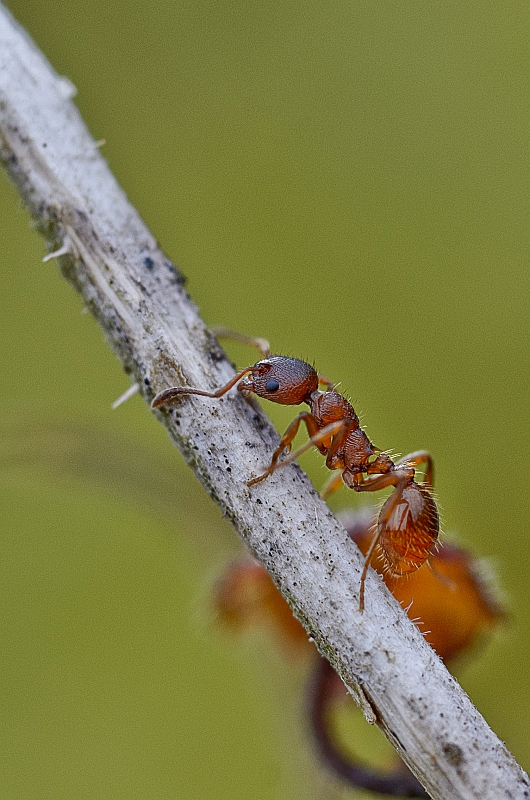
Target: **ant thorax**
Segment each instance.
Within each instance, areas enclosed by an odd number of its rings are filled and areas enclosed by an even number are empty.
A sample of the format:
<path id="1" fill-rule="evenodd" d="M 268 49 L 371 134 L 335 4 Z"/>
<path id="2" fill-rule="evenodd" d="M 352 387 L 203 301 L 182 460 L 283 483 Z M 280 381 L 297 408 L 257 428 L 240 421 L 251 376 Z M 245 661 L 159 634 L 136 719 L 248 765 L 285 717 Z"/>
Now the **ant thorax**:
<path id="1" fill-rule="evenodd" d="M 334 422 L 342 420 L 351 422 L 351 429 L 358 427 L 358 418 L 351 404 L 341 395 L 335 391 L 329 391 L 325 392 L 314 392 L 311 396 L 309 404 L 311 408 L 311 412 L 318 421 L 319 427 L 323 427 Z"/>

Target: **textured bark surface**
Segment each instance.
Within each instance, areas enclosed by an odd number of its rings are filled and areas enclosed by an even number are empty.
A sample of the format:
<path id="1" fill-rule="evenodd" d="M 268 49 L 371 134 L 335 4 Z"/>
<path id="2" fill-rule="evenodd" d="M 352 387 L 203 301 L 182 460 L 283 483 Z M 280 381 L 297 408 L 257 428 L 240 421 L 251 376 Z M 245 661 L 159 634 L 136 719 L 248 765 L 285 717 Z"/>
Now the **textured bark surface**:
<path id="1" fill-rule="evenodd" d="M 433 798 L 489 798 L 493 799 L 530 797 L 530 781 L 373 572 L 367 579 L 365 614 L 358 613 L 361 555 L 297 466 L 290 466 L 250 490 L 244 482 L 267 464 L 279 437 L 262 414 L 233 392 L 219 401 L 188 397 L 173 411 L 156 413 L 194 472 L 257 557 L 264 564 L 323 655 L 329 659 L 360 704 L 368 721 L 378 724 Z M 72 86 L 57 76 L 29 38 L 0 6 L 0 155 L 51 250 L 65 250 L 58 260 L 64 276 L 79 290 L 132 380 L 138 381 L 148 403 L 158 391 L 181 383 L 208 388 L 220 387 L 233 373 L 232 367 L 204 324 L 184 288 L 182 277 L 160 249 L 110 172 L 70 98 Z"/>

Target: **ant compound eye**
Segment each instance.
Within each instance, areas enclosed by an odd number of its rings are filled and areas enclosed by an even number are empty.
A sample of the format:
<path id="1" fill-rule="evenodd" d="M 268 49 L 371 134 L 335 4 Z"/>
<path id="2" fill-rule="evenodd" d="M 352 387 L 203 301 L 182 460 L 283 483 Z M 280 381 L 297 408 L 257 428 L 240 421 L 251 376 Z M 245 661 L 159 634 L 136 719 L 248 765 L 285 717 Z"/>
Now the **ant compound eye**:
<path id="1" fill-rule="evenodd" d="M 269 393 L 273 393 L 279 389 L 279 382 L 276 380 L 272 379 L 267 382 L 265 386 L 265 390 Z"/>

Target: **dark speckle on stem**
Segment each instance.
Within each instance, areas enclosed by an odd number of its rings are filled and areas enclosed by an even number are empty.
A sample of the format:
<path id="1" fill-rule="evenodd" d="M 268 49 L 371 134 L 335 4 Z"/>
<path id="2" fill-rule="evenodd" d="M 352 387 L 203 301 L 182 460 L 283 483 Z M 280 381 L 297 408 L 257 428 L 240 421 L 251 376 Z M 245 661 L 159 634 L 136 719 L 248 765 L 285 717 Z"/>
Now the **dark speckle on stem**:
<path id="1" fill-rule="evenodd" d="M 457 769 L 461 767 L 465 761 L 462 749 L 455 743 L 450 742 L 446 742 L 443 746 L 442 750 L 447 760 L 451 765 Z"/>

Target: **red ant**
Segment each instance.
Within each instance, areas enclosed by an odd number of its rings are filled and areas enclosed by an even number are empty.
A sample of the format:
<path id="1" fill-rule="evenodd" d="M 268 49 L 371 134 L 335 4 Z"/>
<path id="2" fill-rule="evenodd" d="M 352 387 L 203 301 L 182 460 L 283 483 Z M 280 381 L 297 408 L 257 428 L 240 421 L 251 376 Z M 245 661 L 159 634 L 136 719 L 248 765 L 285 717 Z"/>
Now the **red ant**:
<path id="1" fill-rule="evenodd" d="M 271 354 L 268 342 L 234 333 L 225 329 L 215 329 L 215 333 L 257 346 L 264 358 L 236 374 L 227 384 L 212 392 L 189 387 L 176 387 L 165 390 L 156 396 L 152 403 L 153 409 L 168 405 L 181 395 L 192 394 L 219 399 L 237 383 L 237 390 L 285 405 L 307 404 L 311 410 L 299 414 L 288 427 L 272 457 L 270 465 L 263 474 L 246 482 L 249 487 L 262 481 L 278 469 L 294 461 L 301 453 L 315 445 L 326 458 L 326 467 L 338 471 L 323 490 L 323 498 L 338 489 L 342 481 L 356 492 L 375 491 L 391 486 L 395 489 L 382 506 L 375 527 L 373 539 L 367 552 L 361 577 L 359 609 L 363 612 L 366 574 L 374 553 L 380 555 L 384 571 L 389 577 L 398 577 L 415 571 L 426 561 L 438 537 L 439 527 L 438 511 L 432 494 L 433 462 L 428 452 L 421 450 L 412 453 L 394 463 L 388 454 L 375 447 L 360 426 L 358 418 L 351 404 L 335 390 L 333 384 L 322 376 L 309 364 L 299 359 Z M 302 421 L 306 426 L 310 441 L 279 462 L 282 452 L 291 450 L 291 445 Z M 415 466 L 426 464 L 424 483 L 415 482 Z M 326 391 L 319 391 L 319 385 L 326 386 Z"/>

